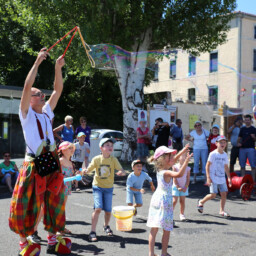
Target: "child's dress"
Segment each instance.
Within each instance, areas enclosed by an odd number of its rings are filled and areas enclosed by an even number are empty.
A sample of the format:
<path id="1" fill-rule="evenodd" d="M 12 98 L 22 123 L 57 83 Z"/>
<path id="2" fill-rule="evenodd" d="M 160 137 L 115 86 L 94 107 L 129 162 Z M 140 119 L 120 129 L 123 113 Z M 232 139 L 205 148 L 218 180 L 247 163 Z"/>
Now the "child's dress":
<path id="1" fill-rule="evenodd" d="M 71 167 L 66 167 L 62 166 L 62 172 L 65 178 L 68 177 L 74 176 L 73 175 L 73 168 Z M 72 187 L 72 182 L 70 181 L 65 183 L 64 184 L 64 192 L 65 196 L 70 195 L 71 195 Z"/>
<path id="2" fill-rule="evenodd" d="M 172 191 L 172 178 L 169 183 L 165 183 L 164 176 L 165 170 L 162 171 L 158 172 L 157 173 L 157 180 L 158 184 L 157 188 L 152 197 L 150 204 L 147 225 L 149 227 L 155 227 L 162 228 L 167 231 L 169 231 L 173 230 L 173 212 Z"/>

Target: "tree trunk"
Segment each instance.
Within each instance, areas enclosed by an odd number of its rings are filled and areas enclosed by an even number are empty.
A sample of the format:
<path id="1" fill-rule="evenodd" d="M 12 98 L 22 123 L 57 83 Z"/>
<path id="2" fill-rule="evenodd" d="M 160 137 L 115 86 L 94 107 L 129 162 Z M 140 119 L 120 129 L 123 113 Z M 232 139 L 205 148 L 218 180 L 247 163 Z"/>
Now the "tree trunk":
<path id="1" fill-rule="evenodd" d="M 143 89 L 147 57 L 147 51 L 149 47 L 151 39 L 151 29 L 149 29 L 142 35 L 140 43 L 134 46 L 134 52 L 130 53 L 128 57 L 124 58 L 116 57 L 115 62 L 116 68 L 116 72 L 122 97 L 123 117 L 123 123 L 124 143 L 121 158 L 121 160 L 126 161 L 130 161 L 136 158 L 136 140 L 137 142 L 136 134 L 136 130 L 138 126 L 138 109 L 142 109 L 143 105 L 144 97 Z"/>

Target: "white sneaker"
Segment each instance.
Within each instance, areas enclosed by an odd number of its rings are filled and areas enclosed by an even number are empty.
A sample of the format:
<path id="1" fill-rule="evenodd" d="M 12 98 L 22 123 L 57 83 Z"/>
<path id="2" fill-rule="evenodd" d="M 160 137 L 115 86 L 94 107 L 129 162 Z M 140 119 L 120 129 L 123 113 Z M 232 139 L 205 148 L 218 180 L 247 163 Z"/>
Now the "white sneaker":
<path id="1" fill-rule="evenodd" d="M 180 221 L 186 221 L 186 218 L 184 214 L 180 214 Z"/>

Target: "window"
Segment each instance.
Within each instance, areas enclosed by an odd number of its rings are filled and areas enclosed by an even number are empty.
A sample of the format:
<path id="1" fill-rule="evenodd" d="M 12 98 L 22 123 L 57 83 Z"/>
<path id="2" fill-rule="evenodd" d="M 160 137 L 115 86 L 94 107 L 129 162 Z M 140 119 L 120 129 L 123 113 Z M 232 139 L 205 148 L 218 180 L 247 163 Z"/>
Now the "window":
<path id="1" fill-rule="evenodd" d="M 2 134 L 3 134 L 2 138 L 4 139 L 8 139 L 8 122 L 5 122 L 4 120 L 3 125 L 3 130 Z"/>
<path id="2" fill-rule="evenodd" d="M 254 49 L 253 58 L 253 71 L 256 71 L 256 49 Z"/>
<path id="3" fill-rule="evenodd" d="M 153 81 L 158 81 L 159 77 L 158 79 L 159 67 L 159 66 L 157 62 L 156 62 L 154 66 L 154 77 Z"/>
<path id="4" fill-rule="evenodd" d="M 256 39 L 256 26 L 254 26 L 254 39 Z"/>
<path id="5" fill-rule="evenodd" d="M 214 109 L 217 109 L 218 101 L 218 86 L 210 86 L 208 87 L 209 89 L 209 100 L 210 104 L 214 106 Z"/>
<path id="6" fill-rule="evenodd" d="M 193 101 L 197 100 L 196 99 L 195 94 L 195 88 L 192 88 L 188 89 L 188 100 Z"/>
<path id="7" fill-rule="evenodd" d="M 214 53 L 210 53 L 210 72 L 217 72 L 218 70 L 218 52 L 212 52 Z"/>
<path id="8" fill-rule="evenodd" d="M 256 104 L 256 85 L 252 85 L 252 109 Z"/>
<path id="9" fill-rule="evenodd" d="M 191 56 L 189 58 L 189 76 L 192 76 L 196 74 L 196 58 L 197 57 Z"/>
<path id="10" fill-rule="evenodd" d="M 170 63 L 170 78 L 175 78 L 176 76 L 176 60 L 171 60 Z"/>

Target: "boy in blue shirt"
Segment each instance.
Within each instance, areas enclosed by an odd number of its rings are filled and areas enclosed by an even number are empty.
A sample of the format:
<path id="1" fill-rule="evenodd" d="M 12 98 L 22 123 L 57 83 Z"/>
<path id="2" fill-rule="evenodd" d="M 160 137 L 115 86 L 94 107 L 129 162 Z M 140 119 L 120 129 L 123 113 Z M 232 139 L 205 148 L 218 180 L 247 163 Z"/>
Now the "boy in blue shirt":
<path id="1" fill-rule="evenodd" d="M 143 205 L 142 196 L 145 192 L 146 191 L 142 188 L 145 180 L 148 180 L 150 184 L 151 189 L 154 193 L 155 189 L 151 177 L 146 173 L 142 171 L 142 168 L 144 164 L 142 161 L 138 160 L 134 160 L 131 165 L 133 172 L 129 174 L 126 184 L 127 186 L 127 199 L 126 201 L 129 206 L 134 206 L 135 208 L 135 216 L 137 213 L 136 207 L 140 207 Z M 133 204 L 133 195 L 135 198 L 135 204 Z"/>

